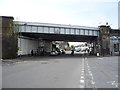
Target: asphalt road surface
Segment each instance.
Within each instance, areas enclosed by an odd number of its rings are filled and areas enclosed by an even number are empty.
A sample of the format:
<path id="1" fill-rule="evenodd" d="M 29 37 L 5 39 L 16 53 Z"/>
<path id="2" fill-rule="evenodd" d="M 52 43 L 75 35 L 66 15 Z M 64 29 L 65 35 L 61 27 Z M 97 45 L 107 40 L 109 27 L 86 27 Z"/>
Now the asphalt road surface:
<path id="1" fill-rule="evenodd" d="M 78 56 L 71 56 L 67 57 L 63 56 L 53 56 L 49 57 L 30 57 L 25 59 L 25 60 L 14 62 L 13 60 L 4 62 L 3 64 L 2 71 L 2 87 L 5 88 L 117 88 L 118 86 L 118 58 L 117 56 L 109 57 L 90 57 L 86 58 Z"/>

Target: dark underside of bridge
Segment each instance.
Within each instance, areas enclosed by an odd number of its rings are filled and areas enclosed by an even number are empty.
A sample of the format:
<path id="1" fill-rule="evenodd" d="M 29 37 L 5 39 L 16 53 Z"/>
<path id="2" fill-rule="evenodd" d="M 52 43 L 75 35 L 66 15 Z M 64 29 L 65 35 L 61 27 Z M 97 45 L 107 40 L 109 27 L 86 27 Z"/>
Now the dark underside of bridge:
<path id="1" fill-rule="evenodd" d="M 33 38 L 46 40 L 53 41 L 65 41 L 78 42 L 91 42 L 97 39 L 97 36 L 87 36 L 83 35 L 85 36 L 81 35 L 70 35 L 56 34 L 47 34 L 43 33 L 45 34 L 35 33 L 21 33 L 23 37 L 24 36 Z"/>

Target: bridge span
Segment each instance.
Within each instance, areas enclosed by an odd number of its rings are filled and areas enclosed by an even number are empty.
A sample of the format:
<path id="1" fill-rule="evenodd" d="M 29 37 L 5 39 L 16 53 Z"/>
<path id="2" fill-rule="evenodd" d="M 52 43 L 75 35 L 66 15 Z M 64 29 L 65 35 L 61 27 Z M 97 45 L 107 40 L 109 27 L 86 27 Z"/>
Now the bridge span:
<path id="1" fill-rule="evenodd" d="M 15 31 L 19 32 L 20 33 L 22 34 L 20 35 L 31 37 L 37 38 L 41 38 L 45 40 L 60 41 L 85 41 L 89 42 L 87 41 L 92 41 L 98 37 L 99 35 L 99 28 L 97 27 L 88 27 L 84 26 L 70 25 L 57 24 L 43 23 L 28 22 L 24 22 L 16 21 L 14 22 L 15 24 Z"/>

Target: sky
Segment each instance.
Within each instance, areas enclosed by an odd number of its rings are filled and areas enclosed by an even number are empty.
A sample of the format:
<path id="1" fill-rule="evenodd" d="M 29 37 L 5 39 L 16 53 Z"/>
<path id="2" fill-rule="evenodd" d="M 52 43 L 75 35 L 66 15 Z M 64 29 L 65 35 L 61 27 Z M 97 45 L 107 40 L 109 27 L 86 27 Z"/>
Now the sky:
<path id="1" fill-rule="evenodd" d="M 21 21 L 34 22 L 51 23 L 73 25 L 85 26 L 98 27 L 99 25 L 103 25 L 106 24 L 107 21 L 111 28 L 117 29 L 118 27 L 118 1 L 120 0 L 0 0 L 0 16 L 13 16 L 14 18 L 14 20 Z"/>

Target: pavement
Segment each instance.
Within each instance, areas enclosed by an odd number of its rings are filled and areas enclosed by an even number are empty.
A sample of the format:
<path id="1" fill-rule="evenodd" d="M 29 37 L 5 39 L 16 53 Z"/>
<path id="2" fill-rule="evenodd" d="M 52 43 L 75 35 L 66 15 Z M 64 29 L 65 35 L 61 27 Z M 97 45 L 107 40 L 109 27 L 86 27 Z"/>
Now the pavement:
<path id="1" fill-rule="evenodd" d="M 2 87 L 5 88 L 95 88 L 118 88 L 118 58 L 117 56 L 107 57 L 87 57 L 85 58 L 80 56 L 76 54 L 76 55 L 73 56 L 69 55 L 57 56 L 37 57 L 22 57 L 16 60 L 8 60 L 3 62 L 2 67 Z"/>

